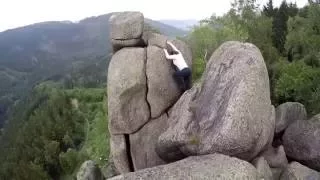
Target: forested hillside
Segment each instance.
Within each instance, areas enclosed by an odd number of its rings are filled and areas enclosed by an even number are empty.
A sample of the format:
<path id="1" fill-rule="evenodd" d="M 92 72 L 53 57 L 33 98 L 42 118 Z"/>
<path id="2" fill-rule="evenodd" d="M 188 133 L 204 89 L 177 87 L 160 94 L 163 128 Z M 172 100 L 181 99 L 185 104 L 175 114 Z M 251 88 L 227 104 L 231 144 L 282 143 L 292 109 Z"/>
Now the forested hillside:
<path id="1" fill-rule="evenodd" d="M 50 79 L 63 79 L 64 83 L 68 83 L 69 87 L 77 83 L 87 87 L 92 87 L 92 83 L 102 85 L 106 80 L 106 75 L 107 65 L 110 58 L 111 47 L 109 41 L 109 25 L 108 20 L 112 14 L 107 14 L 96 17 L 87 18 L 77 23 L 73 23 L 68 21 L 60 22 L 45 22 L 10 30 L 0 33 L 0 80 L 1 84 L 0 93 L 0 128 L 6 118 L 8 108 L 15 102 L 23 97 L 38 83 Z M 146 21 L 149 26 L 156 29 L 169 36 L 183 36 L 185 32 L 165 24 L 147 19 Z M 80 71 L 87 74 L 74 75 Z"/>

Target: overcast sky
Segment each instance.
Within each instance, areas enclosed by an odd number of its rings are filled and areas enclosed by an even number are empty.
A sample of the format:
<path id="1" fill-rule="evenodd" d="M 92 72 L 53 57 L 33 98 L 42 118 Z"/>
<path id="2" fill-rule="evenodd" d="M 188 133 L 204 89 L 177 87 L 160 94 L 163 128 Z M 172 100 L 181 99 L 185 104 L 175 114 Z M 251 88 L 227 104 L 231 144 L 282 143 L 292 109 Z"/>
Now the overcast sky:
<path id="1" fill-rule="evenodd" d="M 111 12 L 122 11 L 140 11 L 144 13 L 144 16 L 155 20 L 166 19 L 176 19 L 180 20 L 185 19 L 193 19 L 200 20 L 210 16 L 214 13 L 217 15 L 221 15 L 227 12 L 230 7 L 230 2 L 233 0 L 0 0 L 0 32 L 9 29 L 45 21 L 59 21 L 66 20 L 77 21 L 87 17 L 95 16 Z M 297 2 L 298 6 L 301 7 L 307 3 L 307 0 L 286 0 L 290 2 Z M 257 0 L 260 4 L 264 4 L 269 0 Z M 279 5 L 282 0 L 274 0 L 275 5 Z"/>

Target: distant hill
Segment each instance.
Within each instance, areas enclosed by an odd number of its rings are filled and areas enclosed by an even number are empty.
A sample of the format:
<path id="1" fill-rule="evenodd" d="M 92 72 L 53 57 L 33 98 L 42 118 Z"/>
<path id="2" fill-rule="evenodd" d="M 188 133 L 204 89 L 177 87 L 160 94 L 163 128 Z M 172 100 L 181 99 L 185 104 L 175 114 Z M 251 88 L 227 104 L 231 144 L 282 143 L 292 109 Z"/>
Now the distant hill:
<path id="1" fill-rule="evenodd" d="M 82 78 L 78 71 L 84 71 L 87 65 L 95 73 L 94 67 L 99 68 L 98 74 L 100 75 L 107 71 L 107 63 L 110 59 L 109 54 L 111 50 L 109 39 L 109 25 L 108 20 L 112 14 L 106 14 L 100 16 L 87 18 L 75 23 L 68 21 L 44 22 L 5 31 L 0 33 L 0 127 L 1 127 L 8 109 L 13 103 L 25 94 L 38 83 L 50 79 L 56 79 L 67 74 L 73 73 L 78 77 L 77 82 Z M 168 36 L 185 36 L 187 32 L 163 23 L 146 19 L 146 23 Z M 90 73 L 90 77 L 94 77 L 97 75 Z M 81 83 L 91 84 L 89 82 L 83 82 L 81 79 Z"/>
<path id="2" fill-rule="evenodd" d="M 193 26 L 198 24 L 198 22 L 200 21 L 196 20 L 190 19 L 192 20 L 158 20 L 163 23 L 177 28 L 180 29 L 187 31 L 189 31 Z"/>

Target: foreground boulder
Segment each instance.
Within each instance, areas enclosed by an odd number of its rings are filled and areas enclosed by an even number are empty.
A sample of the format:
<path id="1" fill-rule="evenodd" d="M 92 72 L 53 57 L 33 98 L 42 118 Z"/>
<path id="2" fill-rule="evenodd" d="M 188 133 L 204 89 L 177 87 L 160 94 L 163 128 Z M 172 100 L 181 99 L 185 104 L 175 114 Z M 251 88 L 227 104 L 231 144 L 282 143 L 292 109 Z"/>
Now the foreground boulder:
<path id="1" fill-rule="evenodd" d="M 145 71 L 146 67 L 146 50 L 143 48 L 124 48 L 115 53 L 112 58 L 109 66 L 108 75 L 108 84 L 107 88 L 108 92 L 108 105 L 109 125 L 109 129 L 112 134 L 129 134 L 135 132 L 149 121 L 150 113 L 146 99 L 147 89 L 147 83 Z"/>
<path id="2" fill-rule="evenodd" d="M 271 143 L 273 138 L 275 122 L 275 112 L 274 108 L 271 104 L 270 98 L 268 73 L 262 56 L 258 48 L 251 44 L 236 42 L 227 42 L 215 51 L 208 63 L 202 79 L 201 85 L 194 87 L 182 95 L 182 96 L 172 109 L 168 122 L 168 128 L 159 138 L 157 146 L 157 152 L 163 159 L 169 162 L 181 159 L 187 156 L 217 153 L 221 153 L 234 156 L 246 160 L 251 160 L 255 157 Z"/>
<path id="3" fill-rule="evenodd" d="M 276 134 L 280 133 L 285 130 L 288 126 L 290 124 L 296 121 L 297 120 L 305 120 L 307 119 L 307 115 L 306 110 L 303 104 L 296 102 L 288 102 L 278 106 L 276 109 L 276 122 L 275 120 L 276 125 L 275 132 Z"/>
<path id="4" fill-rule="evenodd" d="M 115 49 L 119 49 L 123 47 L 128 47 L 140 45 L 143 43 L 142 36 L 143 31 L 144 27 L 144 17 L 142 13 L 138 12 L 123 12 L 119 13 L 115 13 L 111 16 L 109 20 L 110 24 L 110 35 L 112 44 L 114 48 Z"/>
<path id="5" fill-rule="evenodd" d="M 309 120 L 299 120 L 290 125 L 286 130 L 283 137 L 283 142 L 285 151 L 288 156 L 293 159 L 313 169 L 320 171 L 320 121 L 315 118 Z"/>
<path id="6" fill-rule="evenodd" d="M 103 173 L 102 175 L 101 171 L 93 161 L 90 160 L 85 162 L 81 165 L 79 172 L 77 174 L 77 180 L 104 180 Z"/>
<path id="7" fill-rule="evenodd" d="M 297 162 L 294 162 L 290 163 L 282 174 L 280 180 L 318 180 L 320 179 L 320 175 L 318 172 L 311 169 L 305 166 L 304 166 Z"/>
<path id="8" fill-rule="evenodd" d="M 218 154 L 214 154 L 210 155 L 189 157 L 183 160 L 173 163 L 159 166 L 142 170 L 132 173 L 122 175 L 109 179 L 112 180 L 122 180 L 126 179 L 135 180 L 150 180 L 148 179 L 157 180 L 180 179 L 182 180 L 189 179 L 241 179 L 254 180 L 258 179 L 258 174 L 256 169 L 249 163 L 236 158 L 232 158 L 224 155 Z"/>

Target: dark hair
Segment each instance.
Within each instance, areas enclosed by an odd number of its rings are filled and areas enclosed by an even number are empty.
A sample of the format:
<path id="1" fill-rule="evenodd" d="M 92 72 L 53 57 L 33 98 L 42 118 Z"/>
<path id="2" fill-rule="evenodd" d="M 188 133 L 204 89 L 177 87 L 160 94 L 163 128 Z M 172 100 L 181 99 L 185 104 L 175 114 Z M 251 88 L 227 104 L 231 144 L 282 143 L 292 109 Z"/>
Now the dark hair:
<path id="1" fill-rule="evenodd" d="M 172 50 L 172 54 L 174 55 L 179 54 L 179 52 L 174 50 Z"/>

